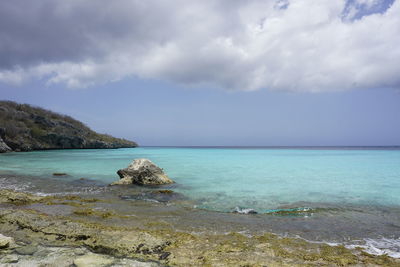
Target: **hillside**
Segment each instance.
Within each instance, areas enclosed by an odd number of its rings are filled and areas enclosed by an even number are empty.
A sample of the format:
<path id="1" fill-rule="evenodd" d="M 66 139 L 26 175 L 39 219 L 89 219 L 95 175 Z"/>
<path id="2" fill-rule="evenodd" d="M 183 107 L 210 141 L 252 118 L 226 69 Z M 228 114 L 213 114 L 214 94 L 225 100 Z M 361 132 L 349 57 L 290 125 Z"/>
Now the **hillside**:
<path id="1" fill-rule="evenodd" d="M 90 149 L 111 148 L 136 147 L 137 143 L 127 140 L 113 137 L 109 135 L 96 133 L 84 124 L 68 116 L 59 114 L 42 108 L 36 107 L 26 104 L 20 104 L 10 101 L 0 101 L 0 152 L 15 151 L 25 151 L 49 149 L 71 149 L 86 148 Z"/>

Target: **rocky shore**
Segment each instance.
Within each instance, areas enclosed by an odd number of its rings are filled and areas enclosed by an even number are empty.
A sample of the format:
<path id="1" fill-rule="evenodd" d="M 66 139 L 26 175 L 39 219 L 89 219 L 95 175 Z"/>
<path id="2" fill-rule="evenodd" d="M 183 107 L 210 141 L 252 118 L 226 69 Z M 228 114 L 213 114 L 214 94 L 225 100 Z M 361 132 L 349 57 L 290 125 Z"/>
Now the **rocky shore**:
<path id="1" fill-rule="evenodd" d="M 226 222 L 217 225 L 208 220 L 202 221 L 203 212 L 184 209 L 177 209 L 172 205 L 149 203 L 134 200 L 127 208 L 121 209 L 122 196 L 103 198 L 91 195 L 64 195 L 42 196 L 8 190 L 0 190 L 0 232 L 4 237 L 11 238 L 12 242 L 0 248 L 0 263 L 5 266 L 22 266 L 17 263 L 35 262 L 39 264 L 51 263 L 60 266 L 115 266 L 379 266 L 399 266 L 400 261 L 386 256 L 374 256 L 356 248 L 351 250 L 341 246 L 331 246 L 324 244 L 309 243 L 300 239 L 282 237 L 268 233 L 241 233 L 237 231 L 227 231 L 223 226 Z M 195 222 L 185 223 L 187 214 L 197 212 Z M 158 190 L 158 194 L 173 194 L 167 190 Z M 229 214 L 242 218 L 249 215 Z M 224 220 L 231 221 L 233 217 L 225 217 Z"/>

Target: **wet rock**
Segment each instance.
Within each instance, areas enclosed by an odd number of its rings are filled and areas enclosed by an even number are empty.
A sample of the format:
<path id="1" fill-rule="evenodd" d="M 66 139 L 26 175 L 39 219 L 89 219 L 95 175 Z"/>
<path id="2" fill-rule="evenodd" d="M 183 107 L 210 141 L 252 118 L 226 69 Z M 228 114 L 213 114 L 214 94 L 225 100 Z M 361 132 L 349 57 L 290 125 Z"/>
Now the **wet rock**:
<path id="1" fill-rule="evenodd" d="M 184 200 L 186 199 L 185 196 L 179 193 L 174 192 L 171 190 L 159 190 L 157 191 L 153 191 L 149 194 L 151 199 L 154 199 L 160 202 L 167 202 Z"/>
<path id="2" fill-rule="evenodd" d="M 174 183 L 164 172 L 163 170 L 154 164 L 154 163 L 147 159 L 135 159 L 127 168 L 118 170 L 117 174 L 120 176 L 120 180 L 110 184 L 113 185 L 136 184 L 141 185 L 158 185 L 169 184 Z"/>
<path id="3" fill-rule="evenodd" d="M 23 255 L 33 255 L 36 251 L 37 253 L 38 249 L 36 245 L 29 245 L 21 247 L 20 247 L 15 250 L 18 254 Z"/>
<path id="4" fill-rule="evenodd" d="M 1 234 L 0 235 L 0 249 L 8 248 L 9 247 L 13 244 L 15 243 L 13 238 L 12 237 L 8 237 Z"/>
<path id="5" fill-rule="evenodd" d="M 42 200 L 44 198 L 42 197 L 41 197 L 26 193 L 18 192 L 13 191 L 4 189 L 5 190 L 0 190 L 0 203 L 9 203 L 21 205 L 30 203 Z"/>
<path id="6" fill-rule="evenodd" d="M 58 173 L 53 173 L 53 176 L 68 176 L 68 174 L 66 173 L 60 173 L 56 172 Z"/>
<path id="7" fill-rule="evenodd" d="M 156 190 L 158 191 L 154 191 L 153 193 L 158 194 L 168 194 L 169 195 L 174 194 L 174 191 L 170 190 Z"/>
<path id="8" fill-rule="evenodd" d="M 78 267 L 101 267 L 111 265 L 114 261 L 114 260 L 105 256 L 97 254 L 87 254 L 83 256 L 81 256 L 79 257 L 74 260 L 74 265 Z"/>
<path id="9" fill-rule="evenodd" d="M 4 264 L 14 263 L 18 263 L 19 259 L 19 257 L 18 256 L 14 254 L 9 254 L 11 255 L 6 255 L 6 256 L 2 258 L 0 262 Z"/>

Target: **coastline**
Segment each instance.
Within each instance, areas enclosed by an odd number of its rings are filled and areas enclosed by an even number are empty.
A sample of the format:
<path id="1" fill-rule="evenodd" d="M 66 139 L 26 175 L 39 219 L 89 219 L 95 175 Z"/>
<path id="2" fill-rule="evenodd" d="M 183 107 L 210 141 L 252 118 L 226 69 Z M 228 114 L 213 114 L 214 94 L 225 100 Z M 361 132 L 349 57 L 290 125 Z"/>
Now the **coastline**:
<path id="1" fill-rule="evenodd" d="M 49 249 L 56 247 L 77 249 L 79 253 L 70 257 L 74 258 L 93 253 L 104 254 L 116 263 L 121 258 L 143 261 L 160 266 L 264 266 L 306 266 L 337 265 L 342 266 L 362 264 L 396 266 L 400 264 L 400 260 L 385 256 L 377 256 L 369 254 L 357 247 L 350 249 L 341 245 L 337 246 L 321 243 L 308 242 L 303 239 L 276 235 L 261 227 L 247 227 L 252 219 L 251 215 L 232 214 L 193 209 L 181 204 L 188 200 L 180 198 L 167 197 L 165 202 L 159 203 L 141 200 L 128 201 L 120 197 L 132 193 L 132 188 L 118 187 L 106 193 L 90 192 L 51 194 L 33 194 L 2 189 L 0 193 L 0 233 L 14 238 L 21 247 L 31 244 L 36 244 Z M 1 250 L 1 257 L 18 254 L 13 248 L 8 251 Z M 19 256 L 22 261 L 24 257 L 43 257 L 37 253 L 29 256 Z M 67 253 L 60 251 L 59 256 Z"/>

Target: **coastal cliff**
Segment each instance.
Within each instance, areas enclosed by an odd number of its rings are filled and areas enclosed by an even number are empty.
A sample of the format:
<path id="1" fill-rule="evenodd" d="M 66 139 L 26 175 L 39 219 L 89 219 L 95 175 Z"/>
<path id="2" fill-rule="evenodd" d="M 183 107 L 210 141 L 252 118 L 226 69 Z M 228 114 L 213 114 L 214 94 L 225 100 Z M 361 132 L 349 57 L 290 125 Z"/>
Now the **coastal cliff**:
<path id="1" fill-rule="evenodd" d="M 127 140 L 113 137 L 109 135 L 97 133 L 81 122 L 74 119 L 69 116 L 59 114 L 42 108 L 36 107 L 26 104 L 20 104 L 10 101 L 0 101 L 0 153 L 11 151 L 24 151 L 54 149 L 92 149 L 115 148 L 137 147 L 137 143 Z"/>

